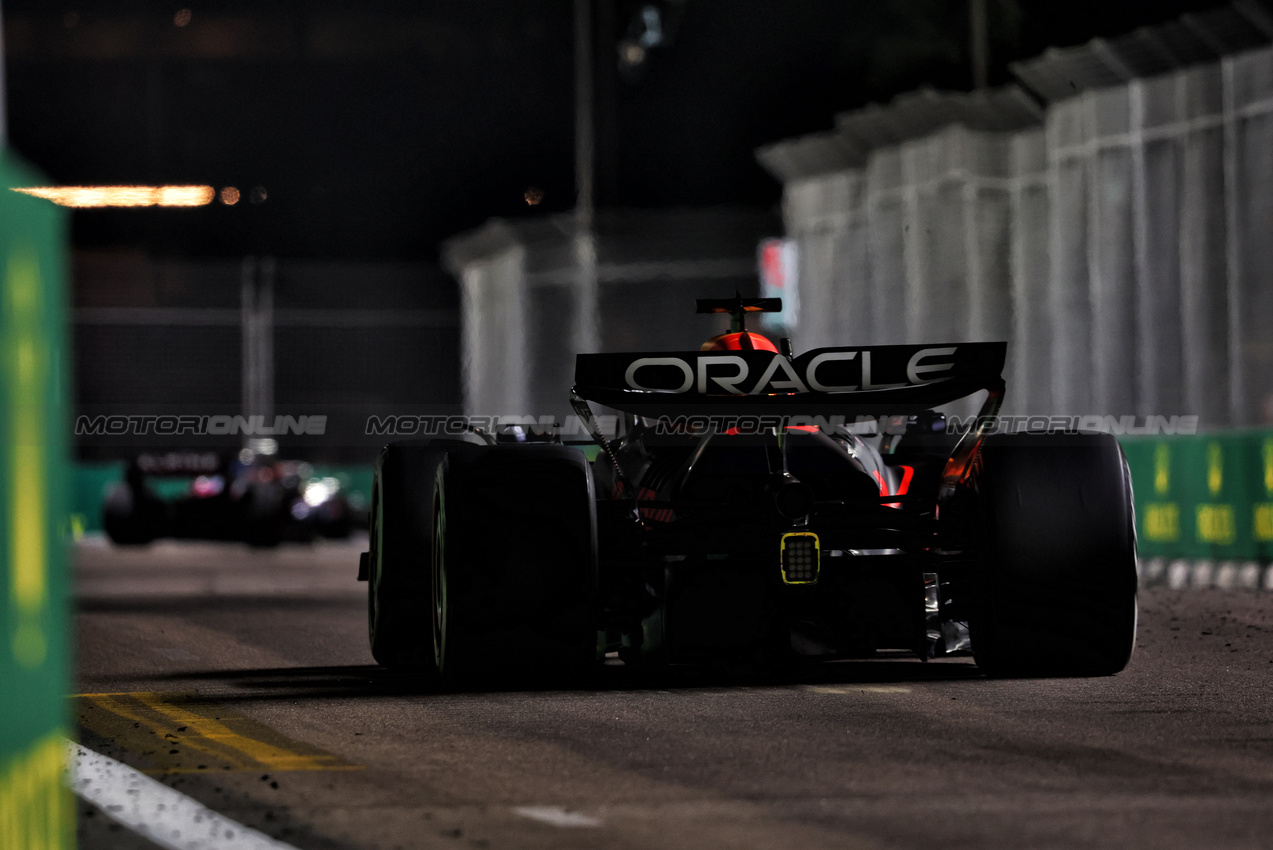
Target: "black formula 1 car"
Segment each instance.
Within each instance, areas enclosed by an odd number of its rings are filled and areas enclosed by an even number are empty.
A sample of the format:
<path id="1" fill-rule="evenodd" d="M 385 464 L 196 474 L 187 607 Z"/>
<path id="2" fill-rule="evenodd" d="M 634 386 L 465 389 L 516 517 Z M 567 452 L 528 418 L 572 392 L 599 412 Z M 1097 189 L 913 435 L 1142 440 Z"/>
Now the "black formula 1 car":
<path id="1" fill-rule="evenodd" d="M 924 658 L 967 653 L 991 675 L 1109 675 L 1124 669 L 1132 653 L 1138 612 L 1131 481 L 1120 447 L 1110 435 L 1077 433 L 989 434 L 1004 393 L 1005 342 L 819 349 L 795 356 L 787 339 L 778 347 L 743 326 L 747 313 L 777 308 L 777 299 L 699 301 L 699 312 L 733 313 L 733 328 L 696 351 L 578 355 L 572 404 L 600 450 L 591 463 L 580 446 L 506 442 L 494 435 L 392 443 L 378 455 L 370 525 L 370 551 L 363 554 L 359 579 L 367 580 L 370 646 L 378 663 L 447 682 L 536 681 L 581 673 L 610 653 L 639 668 L 682 663 L 755 664 L 767 669 L 798 659 L 864 658 L 900 652 Z M 972 427 L 949 432 L 937 407 L 984 390 L 986 399 Z M 589 401 L 623 413 L 618 436 L 605 438 Z"/>
<path id="2" fill-rule="evenodd" d="M 285 461 L 249 452 L 231 457 L 213 452 L 170 452 L 138 455 L 128 460 L 123 479 L 106 492 L 102 510 L 103 530 L 116 545 L 144 545 L 161 538 L 237 541 L 260 547 L 272 547 L 284 541 L 310 542 L 319 537 L 342 538 L 349 536 L 353 511 L 336 478 L 314 476 L 307 462 Z M 153 485 L 167 483 L 168 495 Z"/>

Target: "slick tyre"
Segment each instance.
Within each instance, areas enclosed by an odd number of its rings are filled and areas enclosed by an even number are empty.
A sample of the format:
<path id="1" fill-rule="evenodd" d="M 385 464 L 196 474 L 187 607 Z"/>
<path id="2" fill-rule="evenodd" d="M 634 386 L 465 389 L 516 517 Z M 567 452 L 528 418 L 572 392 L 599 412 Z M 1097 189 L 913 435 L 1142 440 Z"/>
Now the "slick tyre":
<path id="1" fill-rule="evenodd" d="M 991 438 L 983 448 L 974 481 L 977 497 L 978 592 L 976 610 L 970 625 L 973 651 L 977 665 L 994 676 L 1100 676 L 1116 674 L 1128 664 L 1133 650 L 1137 617 L 1137 581 L 1133 503 L 1130 476 L 1120 446 L 1111 435 L 1044 434 Z"/>
<path id="2" fill-rule="evenodd" d="M 571 680 L 586 673 L 596 661 L 596 517 L 592 476 L 582 453 L 562 446 L 498 446 L 451 453 L 435 472 L 433 521 L 434 641 L 440 675 L 447 686 L 539 686 Z"/>
<path id="3" fill-rule="evenodd" d="M 254 548 L 275 548 L 282 542 L 285 506 L 282 487 L 275 482 L 258 482 L 253 483 L 245 496 L 244 511 L 245 541 Z"/>
<path id="4" fill-rule="evenodd" d="M 445 449 L 403 443 L 386 446 L 377 458 L 370 515 L 370 549 L 368 559 L 368 621 L 371 652 L 378 664 L 391 669 L 421 674 L 430 679 L 437 675 L 432 626 L 432 522 L 435 473 L 447 454 Z"/>
<path id="5" fill-rule="evenodd" d="M 137 491 L 122 483 L 113 486 L 107 494 L 103 503 L 103 530 L 115 545 L 144 545 L 152 542 L 163 533 L 165 508 L 163 504 L 147 490 Z"/>

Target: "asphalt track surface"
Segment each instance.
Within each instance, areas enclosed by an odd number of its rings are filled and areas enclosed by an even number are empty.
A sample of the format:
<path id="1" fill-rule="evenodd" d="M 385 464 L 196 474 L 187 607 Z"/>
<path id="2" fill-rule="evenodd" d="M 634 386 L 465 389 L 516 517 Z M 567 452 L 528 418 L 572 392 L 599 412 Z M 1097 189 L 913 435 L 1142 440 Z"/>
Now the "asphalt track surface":
<path id="1" fill-rule="evenodd" d="M 159 544 L 147 549 L 116 549 L 94 542 L 77 550 L 78 670 L 75 711 L 83 744 L 141 770 L 226 816 L 298 848 L 983 848 L 1265 848 L 1273 846 L 1273 595 L 1256 591 L 1142 591 L 1140 637 L 1131 666 L 1115 678 L 1057 680 L 986 680 L 968 660 L 887 659 L 825 665 L 774 681 L 687 670 L 656 681 L 637 681 L 611 665 L 578 690 L 437 694 L 374 666 L 366 645 L 365 586 L 356 582 L 357 543 L 256 551 L 235 544 Z M 153 848 L 87 803 L 77 803 L 82 848 Z"/>

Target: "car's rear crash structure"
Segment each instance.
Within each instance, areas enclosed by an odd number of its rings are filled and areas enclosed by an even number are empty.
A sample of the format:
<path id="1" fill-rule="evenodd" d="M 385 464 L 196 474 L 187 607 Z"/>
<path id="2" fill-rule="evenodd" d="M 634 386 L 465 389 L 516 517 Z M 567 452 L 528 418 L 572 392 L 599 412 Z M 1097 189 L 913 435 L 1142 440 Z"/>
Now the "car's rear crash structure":
<path id="1" fill-rule="evenodd" d="M 368 551 L 363 557 L 372 652 L 379 663 L 455 683 L 578 674 L 614 651 L 629 665 L 742 662 L 773 666 L 797 658 L 860 658 L 901 650 L 923 658 L 972 652 L 978 666 L 995 675 L 1109 675 L 1124 668 L 1132 652 L 1136 623 L 1135 535 L 1130 478 L 1119 445 L 1110 435 L 1063 433 L 1000 435 L 987 433 L 1003 397 L 1004 342 L 819 349 L 795 356 L 742 329 L 745 313 L 774 305 L 740 300 L 700 303 L 700 310 L 735 313 L 733 342 L 709 351 L 578 355 L 572 402 L 601 449 L 592 463 L 579 447 L 531 442 L 507 444 L 492 436 L 389 444 L 378 456 Z M 984 390 L 982 417 L 962 434 L 948 434 L 935 407 Z M 621 434 L 608 441 L 596 427 L 591 402 L 623 412 Z M 856 424 L 879 416 L 893 433 L 859 435 Z"/>

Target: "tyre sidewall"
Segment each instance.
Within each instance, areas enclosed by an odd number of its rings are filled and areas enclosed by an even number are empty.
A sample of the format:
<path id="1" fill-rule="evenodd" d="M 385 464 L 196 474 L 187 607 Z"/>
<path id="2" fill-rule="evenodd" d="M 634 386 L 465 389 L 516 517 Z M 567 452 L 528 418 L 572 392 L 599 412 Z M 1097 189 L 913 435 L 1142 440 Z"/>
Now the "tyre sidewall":
<path id="1" fill-rule="evenodd" d="M 1018 435 L 988 442 L 982 451 L 975 480 L 978 508 L 974 531 L 979 564 L 977 612 L 970 625 L 977 664 L 995 675 L 1110 675 L 1124 668 L 1130 659 L 1135 639 L 1137 582 L 1135 562 L 1135 528 L 1130 478 L 1120 446 L 1111 435 L 1057 435 Z"/>
<path id="2" fill-rule="evenodd" d="M 443 523 L 440 578 L 435 584 L 442 595 L 444 635 L 438 651 L 444 678 L 452 684 L 538 684 L 580 674 L 595 660 L 596 514 L 591 470 L 580 451 L 562 446 L 498 446 L 450 455 L 438 471 L 435 491 Z"/>
<path id="3" fill-rule="evenodd" d="M 369 635 L 373 656 L 382 666 L 436 676 L 432 630 L 432 526 L 434 481 L 438 467 L 445 462 L 448 449 L 418 444 L 390 444 L 378 456 L 371 509 L 368 602 Z"/>

